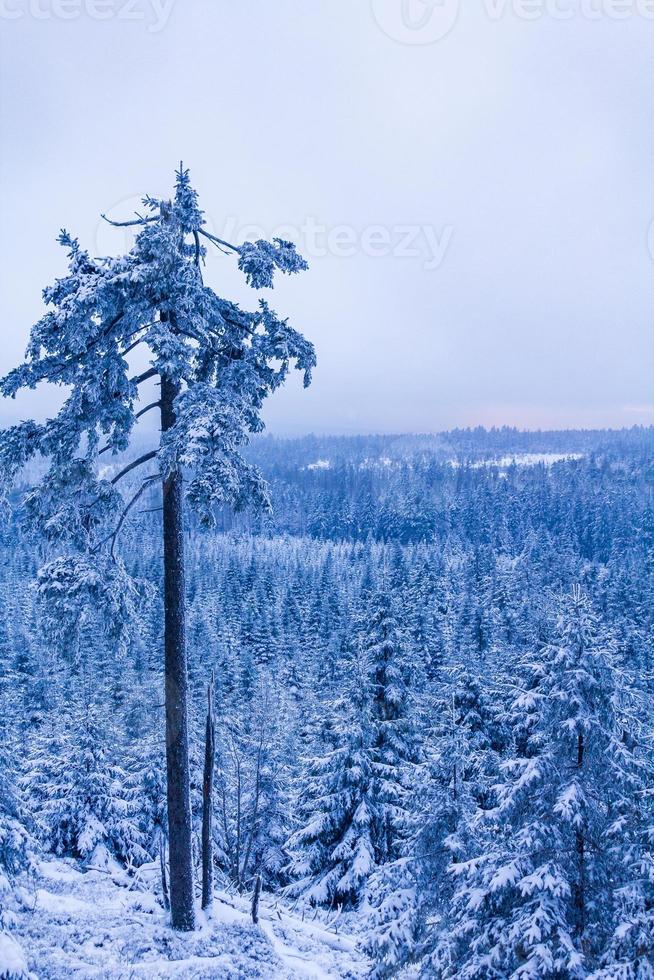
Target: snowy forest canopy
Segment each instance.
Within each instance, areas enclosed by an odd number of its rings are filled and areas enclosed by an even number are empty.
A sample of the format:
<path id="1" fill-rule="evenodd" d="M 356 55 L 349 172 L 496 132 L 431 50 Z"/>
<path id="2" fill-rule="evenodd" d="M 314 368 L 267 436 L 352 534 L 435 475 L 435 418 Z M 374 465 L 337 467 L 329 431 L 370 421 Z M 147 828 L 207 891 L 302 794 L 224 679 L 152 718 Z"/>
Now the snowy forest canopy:
<path id="1" fill-rule="evenodd" d="M 189 666 L 192 697 L 192 808 L 199 829 L 206 684 L 215 673 L 217 766 L 214 791 L 216 871 L 222 885 L 248 891 L 260 873 L 264 889 L 304 905 L 340 909 L 360 923 L 363 944 L 378 976 L 396 975 L 412 960 L 425 977 L 651 977 L 654 934 L 654 720 L 652 715 L 654 592 L 653 429 L 525 433 L 510 429 L 457 431 L 435 436 L 255 439 L 247 454 L 270 484 L 273 515 L 219 511 L 216 528 L 205 530 L 191 513 L 186 526 Z M 22 918 L 14 886 L 39 852 L 137 867 L 157 859 L 165 832 L 165 770 L 161 692 L 161 517 L 155 492 L 126 523 L 117 551 L 136 582 L 128 630 L 97 613 L 91 598 L 102 584 L 86 580 L 89 599 L 49 616 L 53 577 L 38 585 L 37 570 L 56 555 L 23 527 L 17 496 L 2 526 L 0 653 L 0 899 L 6 929 Z"/>

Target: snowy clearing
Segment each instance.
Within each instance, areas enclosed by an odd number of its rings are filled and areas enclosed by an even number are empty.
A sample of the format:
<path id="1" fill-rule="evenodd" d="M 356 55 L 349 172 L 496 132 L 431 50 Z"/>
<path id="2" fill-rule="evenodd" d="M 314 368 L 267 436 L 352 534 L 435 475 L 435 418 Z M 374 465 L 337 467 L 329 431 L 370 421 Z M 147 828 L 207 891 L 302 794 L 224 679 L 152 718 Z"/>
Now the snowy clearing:
<path id="1" fill-rule="evenodd" d="M 521 454 L 508 455 L 498 458 L 477 460 L 468 464 L 469 468 L 476 469 L 495 467 L 502 469 L 506 469 L 514 465 L 519 467 L 524 466 L 533 466 L 542 465 L 548 467 L 561 462 L 570 462 L 582 459 L 584 454 L 578 453 L 519 453 Z M 463 465 L 457 460 L 451 460 L 450 465 L 455 468 Z"/>
<path id="2" fill-rule="evenodd" d="M 36 881 L 25 882 L 20 891 L 24 908 L 17 915 L 11 939 L 4 935 L 5 951 L 19 965 L 22 956 L 33 976 L 41 980 L 63 980 L 67 978 L 220 978 L 225 980 L 310 978 L 314 980 L 366 977 L 370 962 L 356 949 L 356 939 L 287 911 L 267 896 L 262 896 L 259 926 L 251 924 L 248 898 L 218 893 L 210 915 L 198 914 L 199 928 L 192 934 L 177 934 L 168 927 L 166 915 L 152 893 L 136 889 L 134 880 L 119 870 L 81 870 L 73 860 L 50 860 L 40 863 Z"/>

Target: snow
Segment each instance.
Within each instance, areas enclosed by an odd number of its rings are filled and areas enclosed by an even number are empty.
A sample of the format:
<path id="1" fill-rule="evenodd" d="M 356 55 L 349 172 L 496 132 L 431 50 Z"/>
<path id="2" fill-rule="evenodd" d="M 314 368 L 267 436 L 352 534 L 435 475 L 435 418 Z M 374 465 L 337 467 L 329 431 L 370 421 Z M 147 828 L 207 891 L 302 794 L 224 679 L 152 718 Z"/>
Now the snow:
<path id="1" fill-rule="evenodd" d="M 39 980 L 157 978 L 199 978 L 287 980 L 304 977 L 313 980 L 353 980 L 367 976 L 371 967 L 352 936 L 334 931 L 324 923 L 305 920 L 265 893 L 261 898 L 259 926 L 251 923 L 249 897 L 217 892 L 212 910 L 198 914 L 199 929 L 190 934 L 173 933 L 151 887 L 153 876 L 144 875 L 135 880 L 121 870 L 84 869 L 71 860 L 42 861 L 37 868 L 36 889 L 29 890 L 30 878 L 24 882 L 22 909 L 16 913 L 16 927 L 11 936 L 0 934 L 0 977 L 5 961 L 21 964 L 12 968 L 19 974 L 31 971 Z"/>
<path id="2" fill-rule="evenodd" d="M 62 860 L 48 860 L 40 862 L 39 869 L 40 875 L 55 881 L 61 881 L 76 882 L 83 878 L 83 873 L 76 868 L 72 862 L 66 862 Z"/>
<path id="3" fill-rule="evenodd" d="M 512 861 L 504 866 L 499 868 L 497 872 L 492 876 L 489 885 L 490 891 L 497 891 L 503 889 L 508 885 L 514 885 L 520 876 L 520 868 L 517 861 Z"/>
<path id="4" fill-rule="evenodd" d="M 89 904 L 70 895 L 53 893 L 43 889 L 38 889 L 36 893 L 36 908 L 41 909 L 56 916 L 72 914 L 79 912 L 86 912 Z"/>
<path id="5" fill-rule="evenodd" d="M 330 976 L 317 963 L 312 961 L 293 948 L 285 946 L 283 942 L 279 941 L 270 923 L 262 923 L 263 930 L 282 963 L 292 972 L 296 974 L 321 980 Z"/>
<path id="6" fill-rule="evenodd" d="M 394 465 L 394 460 L 387 456 L 382 456 L 380 457 L 365 457 L 359 464 L 359 469 L 364 470 L 374 470 L 380 468 L 387 468 Z"/>
<path id="7" fill-rule="evenodd" d="M 27 964 L 23 950 L 13 938 L 5 932 L 0 932 L 0 977 L 7 977 L 11 978 L 23 975 L 27 975 Z"/>
<path id="8" fill-rule="evenodd" d="M 320 470 L 327 470 L 331 468 L 331 464 L 330 460 L 326 459 L 319 459 L 314 462 L 307 465 L 307 469 L 311 471 Z"/>
<path id="9" fill-rule="evenodd" d="M 579 453 L 520 453 L 512 455 L 506 455 L 500 458 L 478 460 L 469 464 L 470 469 L 478 469 L 494 467 L 501 469 L 506 469 L 512 466 L 532 466 L 541 465 L 549 467 L 561 462 L 568 462 L 583 459 L 583 454 Z M 463 465 L 457 460 L 450 460 L 450 464 L 454 469 Z"/>

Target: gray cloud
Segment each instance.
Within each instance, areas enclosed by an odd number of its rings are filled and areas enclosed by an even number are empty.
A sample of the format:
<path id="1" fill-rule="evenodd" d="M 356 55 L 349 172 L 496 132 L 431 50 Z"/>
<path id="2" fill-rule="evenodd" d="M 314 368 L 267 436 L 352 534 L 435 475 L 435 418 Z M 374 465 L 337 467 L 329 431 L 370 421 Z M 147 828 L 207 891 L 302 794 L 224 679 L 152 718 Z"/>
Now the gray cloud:
<path id="1" fill-rule="evenodd" d="M 65 268 L 54 238 L 62 224 L 98 251 L 125 248 L 124 235 L 98 226 L 100 210 L 127 217 L 142 192 L 167 193 L 180 156 L 190 168 L 213 229 L 288 231 L 308 253 L 310 272 L 280 283 L 270 299 L 315 341 L 320 358 L 313 388 L 304 393 L 293 383 L 270 404 L 269 427 L 276 432 L 431 431 L 458 424 L 621 425 L 653 422 L 654 280 L 650 225 L 654 217 L 653 22 L 645 6 L 607 3 L 571 7 L 574 17 L 554 17 L 563 4 L 543 3 L 539 18 L 526 19 L 524 3 L 434 4 L 429 0 L 317 0 L 313 3 L 209 0 L 52 4 L 5 0 L 0 10 L 3 32 L 1 116 L 3 337 L 0 370 L 20 359 L 30 323 L 40 314 L 40 289 Z M 208 277 L 217 288 L 250 304 L 255 300 L 224 256 L 211 256 Z M 42 392 L 6 409 L 21 415 L 49 410 L 51 396 Z"/>

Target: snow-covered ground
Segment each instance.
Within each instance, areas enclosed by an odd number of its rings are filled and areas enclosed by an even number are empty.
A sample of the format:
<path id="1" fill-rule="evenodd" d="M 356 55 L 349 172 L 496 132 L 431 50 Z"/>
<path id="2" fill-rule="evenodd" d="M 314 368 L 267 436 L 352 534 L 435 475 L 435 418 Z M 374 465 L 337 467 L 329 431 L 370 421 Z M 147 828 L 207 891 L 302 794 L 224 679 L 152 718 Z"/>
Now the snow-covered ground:
<path id="1" fill-rule="evenodd" d="M 370 964 L 357 949 L 356 938 L 339 932 L 338 925 L 320 922 L 290 911 L 262 895 L 259 925 L 251 924 L 248 899 L 218 893 L 210 916 L 201 916 L 198 930 L 191 934 L 174 933 L 167 925 L 165 913 L 147 885 L 117 869 L 85 870 L 71 860 L 42 861 L 34 878 L 21 888 L 23 909 L 17 914 L 12 936 L 19 943 L 31 974 L 39 980 L 63 980 L 67 978 L 219 978 L 225 980 L 310 978 L 314 980 L 366 977 Z"/>
<path id="2" fill-rule="evenodd" d="M 501 469 L 506 469 L 513 465 L 520 466 L 530 466 L 543 465 L 548 467 L 557 463 L 573 461 L 583 458 L 583 453 L 518 453 L 495 458 L 475 460 L 466 464 L 473 469 L 480 469 L 494 467 Z M 374 469 L 391 467 L 394 461 L 388 457 L 370 458 L 366 457 L 358 464 L 360 469 Z M 320 458 L 302 468 L 311 471 L 328 470 L 332 468 L 332 460 Z M 454 468 L 459 468 L 462 464 L 458 459 L 450 459 L 444 461 Z"/>
<path id="3" fill-rule="evenodd" d="M 513 465 L 520 466 L 533 466 L 538 465 L 551 466 L 560 462 L 574 461 L 583 458 L 583 454 L 579 453 L 519 453 L 498 458 L 478 460 L 469 464 L 470 468 L 477 469 L 488 467 L 497 467 L 501 469 L 506 469 Z M 453 459 L 450 463 L 453 467 L 459 467 L 461 463 Z"/>

